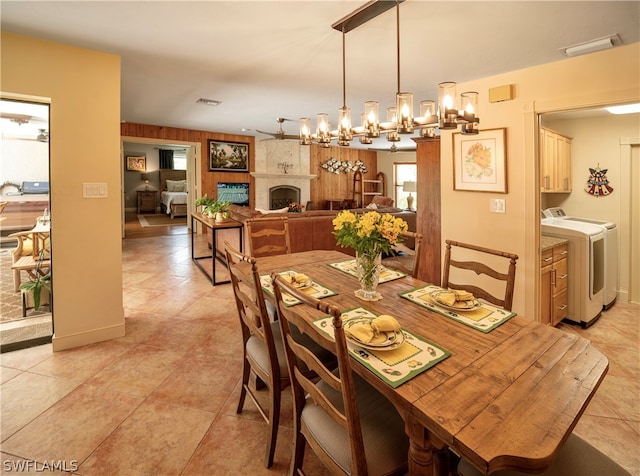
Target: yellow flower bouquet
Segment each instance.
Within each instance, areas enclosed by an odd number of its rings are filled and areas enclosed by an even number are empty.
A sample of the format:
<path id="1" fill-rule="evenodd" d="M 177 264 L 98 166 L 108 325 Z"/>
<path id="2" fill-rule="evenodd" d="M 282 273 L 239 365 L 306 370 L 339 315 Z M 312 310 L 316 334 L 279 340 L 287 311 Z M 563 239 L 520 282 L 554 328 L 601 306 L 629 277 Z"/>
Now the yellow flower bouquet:
<path id="1" fill-rule="evenodd" d="M 337 241 L 341 246 L 353 248 L 356 252 L 356 270 L 361 289 L 355 291 L 356 296 L 367 301 L 374 301 L 382 298 L 381 294 L 376 291 L 381 269 L 381 253 L 393 254 L 393 245 L 401 241 L 401 233 L 408 230 L 408 226 L 405 220 L 393 216 L 389 214 L 383 214 L 373 211 L 358 215 L 346 210 L 341 212 L 333 219 L 334 233 Z"/>
<path id="2" fill-rule="evenodd" d="M 404 219 L 395 217 L 390 214 L 383 214 L 373 211 L 358 215 L 348 210 L 343 210 L 333 220 L 334 234 L 339 244 L 344 247 L 350 247 L 359 253 L 381 253 L 392 254 L 393 245 L 401 241 L 401 233 L 408 230 L 408 224 Z"/>

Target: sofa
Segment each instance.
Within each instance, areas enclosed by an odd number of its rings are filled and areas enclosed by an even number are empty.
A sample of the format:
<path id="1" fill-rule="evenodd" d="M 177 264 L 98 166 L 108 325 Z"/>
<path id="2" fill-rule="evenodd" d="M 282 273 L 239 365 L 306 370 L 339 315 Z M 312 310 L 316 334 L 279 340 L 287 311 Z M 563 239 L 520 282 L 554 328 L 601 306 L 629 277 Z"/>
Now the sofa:
<path id="1" fill-rule="evenodd" d="M 248 218 L 271 217 L 287 216 L 288 223 L 292 252 L 298 252 L 316 250 L 336 250 L 354 255 L 354 251 L 349 248 L 344 248 L 337 244 L 333 231 L 333 218 L 338 214 L 340 210 L 315 210 L 299 212 L 286 212 L 266 213 L 247 207 L 232 205 L 230 209 L 230 218 L 239 222 L 244 223 Z M 410 231 L 416 231 L 416 214 L 393 207 L 378 207 L 375 211 L 383 214 L 388 213 L 404 219 L 407 223 Z M 218 230 L 217 245 L 219 252 L 224 253 L 224 242 L 228 240 L 233 247 L 239 247 L 237 230 Z M 249 253 L 246 227 L 243 227 L 243 237 L 244 251 Z M 355 213 L 362 213 L 372 210 L 359 208 L 350 210 Z M 403 244 L 409 248 L 413 248 L 413 243 L 407 242 Z M 210 229 L 208 239 L 210 247 L 212 242 Z"/>

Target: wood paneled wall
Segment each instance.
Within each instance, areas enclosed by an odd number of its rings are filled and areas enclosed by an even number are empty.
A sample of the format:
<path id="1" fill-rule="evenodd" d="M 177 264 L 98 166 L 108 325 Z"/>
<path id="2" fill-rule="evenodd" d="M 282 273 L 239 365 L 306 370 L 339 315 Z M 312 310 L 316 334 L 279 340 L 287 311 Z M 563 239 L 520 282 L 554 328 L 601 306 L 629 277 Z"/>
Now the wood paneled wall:
<path id="1" fill-rule="evenodd" d="M 172 141 L 200 142 L 203 154 L 201 175 L 202 179 L 201 190 L 205 195 L 217 197 L 217 182 L 250 182 L 250 206 L 255 207 L 255 192 L 254 179 L 249 173 L 229 172 L 208 172 L 208 139 L 246 143 L 249 144 L 250 162 L 250 172 L 255 171 L 255 140 L 253 136 L 236 135 L 152 125 L 132 123 L 121 123 L 121 136 L 157 139 Z M 323 208 L 327 200 L 353 199 L 353 184 L 354 172 L 335 174 L 324 169 L 320 166 L 331 158 L 342 161 L 350 161 L 354 163 L 359 160 L 366 164 L 368 170 L 363 179 L 376 179 L 377 171 L 377 155 L 375 151 L 337 147 L 323 148 L 314 144 L 310 146 L 310 173 L 318 176 L 317 180 L 312 180 L 310 188 L 310 200 L 315 202 L 316 208 Z"/>
<path id="2" fill-rule="evenodd" d="M 250 171 L 254 171 L 255 161 L 255 141 L 253 136 L 226 134 L 206 131 L 192 130 L 161 126 L 130 123 L 121 123 L 121 136 L 159 139 L 173 141 L 200 142 L 202 151 L 201 172 L 202 181 L 201 186 L 201 193 L 213 197 L 217 197 L 217 182 L 224 182 L 250 183 L 250 203 L 253 207 L 255 202 L 253 177 L 249 173 L 233 172 L 208 172 L 208 140 L 239 142 L 249 144 L 249 151 Z"/>
<path id="3" fill-rule="evenodd" d="M 377 153 L 374 151 L 335 146 L 324 148 L 314 144 L 310 146 L 310 173 L 318 175 L 318 179 L 311 182 L 310 193 L 310 200 L 314 202 L 317 208 L 324 208 L 327 200 L 334 200 L 353 199 L 354 172 L 335 174 L 328 171 L 320 166 L 332 158 L 341 161 L 349 161 L 353 163 L 359 160 L 366 164 L 367 173 L 362 175 L 364 179 L 376 180 L 377 170 Z"/>

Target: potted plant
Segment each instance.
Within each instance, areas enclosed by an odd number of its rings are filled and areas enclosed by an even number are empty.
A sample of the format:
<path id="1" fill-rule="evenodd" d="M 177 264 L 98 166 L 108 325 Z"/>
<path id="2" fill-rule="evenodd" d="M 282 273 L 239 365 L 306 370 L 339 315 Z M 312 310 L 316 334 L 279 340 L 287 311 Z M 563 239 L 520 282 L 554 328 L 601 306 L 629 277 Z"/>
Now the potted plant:
<path id="1" fill-rule="evenodd" d="M 195 206 L 198 207 L 202 207 L 201 212 L 204 215 L 208 215 L 208 208 L 217 201 L 213 198 L 208 197 L 206 193 L 205 195 L 195 201 Z"/>
<path id="2" fill-rule="evenodd" d="M 215 221 L 220 222 L 224 221 L 228 216 L 228 212 L 231 202 L 229 201 L 214 201 L 214 203 L 210 204 L 207 209 L 211 215 L 215 216 Z"/>
<path id="3" fill-rule="evenodd" d="M 52 301 L 50 300 L 51 286 L 50 282 L 51 278 L 51 274 L 50 271 L 43 275 L 40 272 L 39 266 L 34 270 L 36 277 L 26 282 L 22 283 L 19 287 L 23 294 L 24 309 L 31 308 L 38 310 L 42 304 L 48 304 Z M 38 263 L 41 263 L 44 259 L 44 251 L 41 251 Z"/>

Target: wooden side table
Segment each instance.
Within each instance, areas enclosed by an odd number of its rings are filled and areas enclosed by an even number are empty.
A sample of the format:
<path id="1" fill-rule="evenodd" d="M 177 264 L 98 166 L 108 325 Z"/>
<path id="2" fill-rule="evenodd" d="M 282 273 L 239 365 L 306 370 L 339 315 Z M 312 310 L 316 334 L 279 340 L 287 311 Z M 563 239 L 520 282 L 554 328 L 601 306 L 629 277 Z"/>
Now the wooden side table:
<path id="1" fill-rule="evenodd" d="M 157 208 L 157 191 L 149 190 L 145 190 L 141 191 L 137 191 L 137 213 L 139 214 L 143 212 L 150 212 L 155 213 Z"/>

